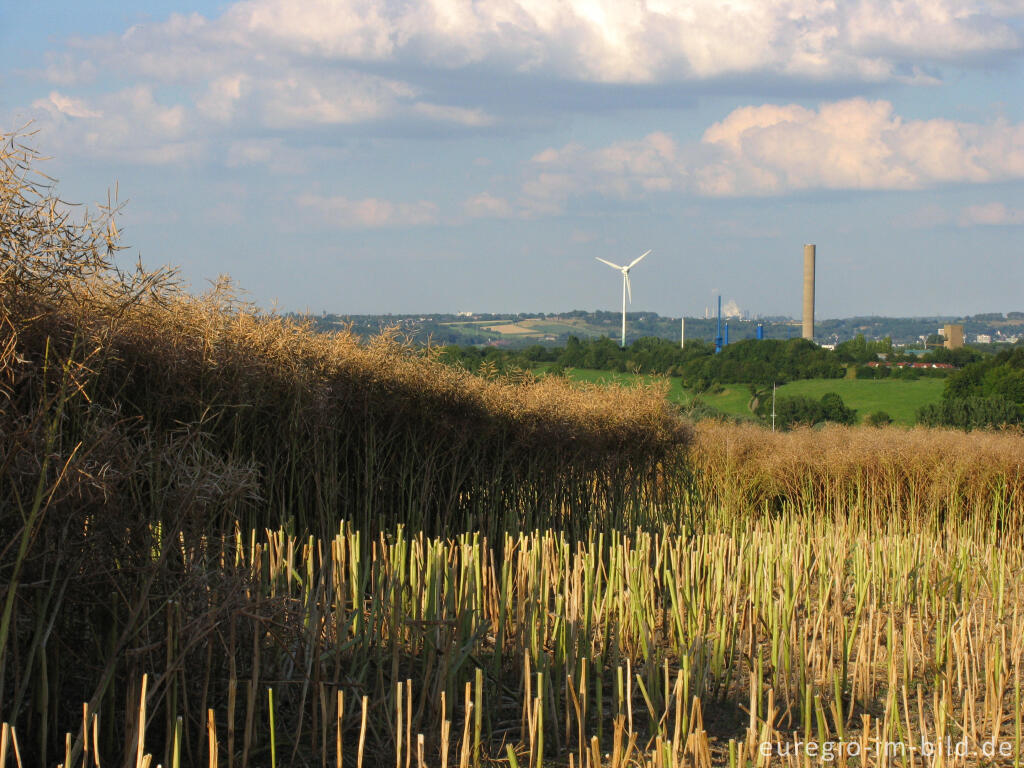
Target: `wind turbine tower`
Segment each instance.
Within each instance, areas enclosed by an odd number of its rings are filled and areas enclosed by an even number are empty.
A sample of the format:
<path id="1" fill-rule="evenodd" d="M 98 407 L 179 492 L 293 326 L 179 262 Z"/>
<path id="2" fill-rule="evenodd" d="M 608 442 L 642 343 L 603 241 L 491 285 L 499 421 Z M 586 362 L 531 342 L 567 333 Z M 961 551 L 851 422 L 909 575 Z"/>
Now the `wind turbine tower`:
<path id="1" fill-rule="evenodd" d="M 599 257 L 594 257 L 599 261 L 620 271 L 623 276 L 622 315 L 621 347 L 625 349 L 626 343 L 626 313 L 627 295 L 631 304 L 631 286 L 629 276 L 629 271 L 652 251 L 648 250 L 636 259 L 626 266 L 621 266 L 605 260 Z"/>

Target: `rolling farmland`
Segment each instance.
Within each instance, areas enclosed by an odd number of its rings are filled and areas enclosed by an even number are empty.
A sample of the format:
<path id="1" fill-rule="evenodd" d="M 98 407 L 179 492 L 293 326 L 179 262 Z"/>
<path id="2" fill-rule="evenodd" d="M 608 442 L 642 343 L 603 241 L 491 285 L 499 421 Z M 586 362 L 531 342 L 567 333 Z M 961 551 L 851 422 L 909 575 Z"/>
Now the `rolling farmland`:
<path id="1" fill-rule="evenodd" d="M 860 420 L 875 411 L 887 411 L 896 423 L 909 426 L 913 424 L 917 407 L 940 400 L 944 384 L 942 379 L 921 378 L 916 380 L 809 379 L 792 382 L 779 386 L 777 396 L 805 395 L 816 399 L 830 391 L 840 395 L 847 406 L 856 409 Z M 721 391 L 704 393 L 698 395 L 703 401 L 726 414 L 743 417 L 752 415 L 749 409 L 751 397 L 749 388 L 743 385 L 723 385 Z M 654 382 L 660 378 L 627 373 L 581 369 L 570 369 L 569 376 L 579 381 L 595 383 L 610 382 L 630 384 L 640 381 Z M 669 383 L 667 398 L 684 405 L 691 402 L 696 395 L 683 387 L 679 379 L 674 377 L 664 377 Z"/>

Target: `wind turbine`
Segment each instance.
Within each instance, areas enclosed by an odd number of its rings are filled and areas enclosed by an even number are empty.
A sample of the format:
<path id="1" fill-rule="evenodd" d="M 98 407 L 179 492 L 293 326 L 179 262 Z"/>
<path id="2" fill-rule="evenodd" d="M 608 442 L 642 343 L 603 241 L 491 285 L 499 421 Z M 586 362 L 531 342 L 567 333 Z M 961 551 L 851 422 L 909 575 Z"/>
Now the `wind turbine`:
<path id="1" fill-rule="evenodd" d="M 631 304 L 631 289 L 629 275 L 629 271 L 652 251 L 648 250 L 636 259 L 626 266 L 620 266 L 605 260 L 599 257 L 594 257 L 599 261 L 622 272 L 623 280 L 622 317 L 622 327 L 621 346 L 623 349 L 626 345 L 626 312 L 627 294 Z"/>

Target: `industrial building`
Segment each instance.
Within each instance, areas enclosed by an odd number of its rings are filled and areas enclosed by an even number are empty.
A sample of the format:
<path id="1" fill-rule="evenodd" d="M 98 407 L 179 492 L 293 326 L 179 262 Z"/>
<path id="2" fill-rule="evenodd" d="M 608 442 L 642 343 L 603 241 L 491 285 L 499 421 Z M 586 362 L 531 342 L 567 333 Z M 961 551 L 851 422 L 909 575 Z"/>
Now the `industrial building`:
<path id="1" fill-rule="evenodd" d="M 942 330 L 942 335 L 944 339 L 944 348 L 951 350 L 960 348 L 964 346 L 964 326 L 961 324 L 946 324 Z"/>

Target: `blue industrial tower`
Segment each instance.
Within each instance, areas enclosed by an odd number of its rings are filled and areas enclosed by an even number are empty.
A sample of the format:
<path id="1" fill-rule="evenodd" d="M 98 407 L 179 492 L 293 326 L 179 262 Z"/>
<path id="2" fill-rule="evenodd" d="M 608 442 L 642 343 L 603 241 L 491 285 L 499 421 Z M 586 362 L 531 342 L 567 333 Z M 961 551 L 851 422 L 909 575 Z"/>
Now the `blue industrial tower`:
<path id="1" fill-rule="evenodd" d="M 715 354 L 721 352 L 723 344 L 721 310 L 721 297 L 719 294 L 718 299 L 717 330 L 714 342 L 715 346 Z"/>

